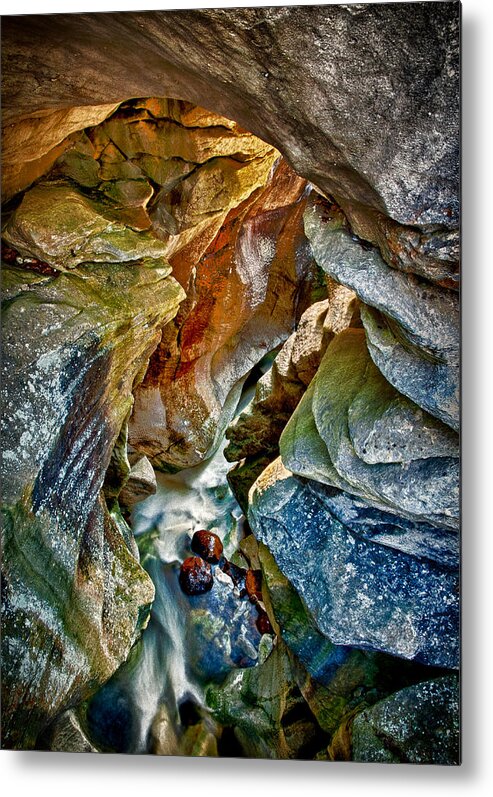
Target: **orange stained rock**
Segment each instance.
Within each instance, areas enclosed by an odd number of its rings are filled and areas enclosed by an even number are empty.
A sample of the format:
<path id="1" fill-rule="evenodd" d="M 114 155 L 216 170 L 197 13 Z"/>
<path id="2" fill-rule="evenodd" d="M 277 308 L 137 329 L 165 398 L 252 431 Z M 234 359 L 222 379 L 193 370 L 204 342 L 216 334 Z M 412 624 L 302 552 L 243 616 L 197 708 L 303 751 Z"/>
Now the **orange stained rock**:
<path id="1" fill-rule="evenodd" d="M 210 452 L 218 428 L 227 420 L 224 408 L 230 390 L 241 382 L 256 361 L 288 337 L 292 330 L 308 262 L 302 217 L 305 205 L 306 182 L 295 174 L 285 162 L 279 161 L 267 186 L 256 191 L 231 211 L 198 262 L 191 258 L 192 248 L 186 248 L 171 258 L 173 273 L 185 288 L 187 295 L 175 320 L 164 329 L 161 343 L 152 358 L 149 372 L 138 391 L 130 437 L 133 445 L 155 459 L 156 464 L 163 462 L 180 467 L 196 464 Z M 141 432 L 144 428 L 146 438 L 144 442 Z"/>

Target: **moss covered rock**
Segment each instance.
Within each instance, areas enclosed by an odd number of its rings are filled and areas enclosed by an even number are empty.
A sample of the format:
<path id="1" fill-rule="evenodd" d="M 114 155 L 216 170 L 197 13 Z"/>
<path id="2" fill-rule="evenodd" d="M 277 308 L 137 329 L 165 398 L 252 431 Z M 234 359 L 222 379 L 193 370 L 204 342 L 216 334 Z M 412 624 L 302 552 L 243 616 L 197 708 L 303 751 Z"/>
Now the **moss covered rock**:
<path id="1" fill-rule="evenodd" d="M 20 205 L 11 217 L 3 233 L 5 240 L 23 255 L 37 258 L 60 270 L 72 268 L 79 264 L 89 262 L 113 263 L 138 261 L 147 258 L 154 260 L 162 258 L 161 266 L 166 267 L 164 259 L 166 247 L 150 233 L 138 233 L 111 219 L 108 207 L 85 196 L 70 185 L 63 183 L 40 184 L 26 192 Z M 146 182 L 143 190 L 148 191 Z"/>

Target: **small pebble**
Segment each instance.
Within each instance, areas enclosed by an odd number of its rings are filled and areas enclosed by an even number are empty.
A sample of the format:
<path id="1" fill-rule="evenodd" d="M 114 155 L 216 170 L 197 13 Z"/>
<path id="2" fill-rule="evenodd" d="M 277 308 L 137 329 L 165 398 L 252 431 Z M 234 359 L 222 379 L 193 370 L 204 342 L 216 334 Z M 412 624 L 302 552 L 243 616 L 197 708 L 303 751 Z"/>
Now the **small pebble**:
<path id="1" fill-rule="evenodd" d="M 213 585 L 213 576 L 211 566 L 200 557 L 188 557 L 181 565 L 179 577 L 179 582 L 182 589 L 187 595 L 200 595 L 210 591 Z"/>
<path id="2" fill-rule="evenodd" d="M 223 545 L 218 535 L 213 532 L 201 529 L 195 532 L 192 537 L 191 546 L 192 551 L 209 563 L 216 564 L 220 561 L 223 549 Z"/>
<path id="3" fill-rule="evenodd" d="M 245 580 L 247 572 L 244 568 L 240 567 L 225 559 L 221 566 L 223 572 L 231 578 L 235 586 L 238 590 L 240 598 L 246 594 Z"/>
<path id="4" fill-rule="evenodd" d="M 245 584 L 247 592 L 252 603 L 256 603 L 263 598 L 261 589 L 262 579 L 262 575 L 260 570 L 249 569 L 246 575 Z"/>
<path id="5" fill-rule="evenodd" d="M 273 629 L 267 614 L 264 610 L 259 610 L 257 619 L 256 624 L 258 631 L 262 634 L 273 634 Z"/>

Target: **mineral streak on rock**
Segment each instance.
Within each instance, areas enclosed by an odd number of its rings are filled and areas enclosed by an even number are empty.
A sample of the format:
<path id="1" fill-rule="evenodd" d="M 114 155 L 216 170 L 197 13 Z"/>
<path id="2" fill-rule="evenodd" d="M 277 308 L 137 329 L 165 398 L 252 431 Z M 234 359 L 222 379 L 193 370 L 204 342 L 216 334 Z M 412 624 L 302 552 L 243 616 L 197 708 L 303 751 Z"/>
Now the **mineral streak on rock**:
<path id="1" fill-rule="evenodd" d="M 230 211 L 220 231 L 193 267 L 184 251 L 172 258 L 174 273 L 186 287 L 187 297 L 173 323 L 164 330 L 162 341 L 152 358 L 149 371 L 138 389 L 130 429 L 130 443 L 150 458 L 156 466 L 177 468 L 193 466 L 210 455 L 233 416 L 245 377 L 258 360 L 285 340 L 293 329 L 295 322 L 310 301 L 310 292 L 316 278 L 316 269 L 304 234 L 302 219 L 307 200 L 305 183 L 281 162 L 262 191 L 255 192 L 249 199 Z"/>

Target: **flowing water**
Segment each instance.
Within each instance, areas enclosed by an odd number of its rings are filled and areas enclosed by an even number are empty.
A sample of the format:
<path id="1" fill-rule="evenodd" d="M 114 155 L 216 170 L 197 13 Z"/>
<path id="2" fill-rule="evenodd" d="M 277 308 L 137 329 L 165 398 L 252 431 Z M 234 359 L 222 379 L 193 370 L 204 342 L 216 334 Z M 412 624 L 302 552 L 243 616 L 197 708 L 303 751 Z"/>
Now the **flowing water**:
<path id="1" fill-rule="evenodd" d="M 178 580 L 179 566 L 191 554 L 190 543 L 194 530 L 211 529 L 222 539 L 225 556 L 229 559 L 237 549 L 244 534 L 244 517 L 227 483 L 226 475 L 231 466 L 224 457 L 225 440 L 213 457 L 199 466 L 172 475 L 157 473 L 157 493 L 136 506 L 131 520 L 141 555 L 141 562 L 155 583 L 156 595 L 148 625 L 127 661 L 90 703 L 87 715 L 90 734 L 99 747 L 123 752 L 141 753 L 157 750 L 169 754 L 180 752 L 180 739 L 184 731 L 184 707 L 189 714 L 191 707 L 205 716 L 204 695 L 207 684 L 220 682 L 232 668 L 250 666 L 256 663 L 261 636 L 256 627 L 257 612 L 248 600 L 240 597 L 230 578 L 216 567 L 213 589 L 205 595 L 189 597 L 182 592 Z"/>

